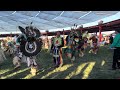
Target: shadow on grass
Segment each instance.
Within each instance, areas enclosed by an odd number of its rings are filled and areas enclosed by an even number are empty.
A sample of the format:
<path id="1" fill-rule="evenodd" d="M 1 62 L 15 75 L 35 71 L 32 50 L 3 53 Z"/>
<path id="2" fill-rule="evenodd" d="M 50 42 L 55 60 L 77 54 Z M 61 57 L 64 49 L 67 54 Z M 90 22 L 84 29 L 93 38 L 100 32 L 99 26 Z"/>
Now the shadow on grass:
<path id="1" fill-rule="evenodd" d="M 63 55 L 64 62 L 62 63 L 64 63 L 63 67 L 68 64 L 72 64 L 74 65 L 70 67 L 69 67 L 65 70 L 55 71 L 54 73 L 55 67 L 54 69 L 52 63 L 53 65 L 52 56 L 46 51 L 42 51 L 37 57 L 38 60 L 37 61 L 40 65 L 39 69 L 40 68 L 43 68 L 42 70 L 40 69 L 37 75 L 35 76 L 31 76 L 30 79 L 39 79 L 45 76 L 46 76 L 45 79 L 66 79 L 64 78 L 70 74 L 70 79 L 82 79 L 82 78 L 85 74 L 85 72 L 87 68 L 91 62 L 95 62 L 95 64 L 89 74 L 87 78 L 88 79 L 92 79 L 107 78 L 105 77 L 111 78 L 115 78 L 119 76 L 119 72 L 107 70 L 110 68 L 111 68 L 112 62 L 112 54 L 108 49 L 107 51 L 106 47 L 101 47 L 97 55 L 91 54 L 88 53 L 89 49 L 89 48 L 85 50 L 85 56 L 81 58 L 79 57 L 77 57 L 75 61 L 72 63 L 71 62 L 70 60 L 65 57 L 65 55 Z M 29 70 L 22 72 L 8 78 L 23 78 L 29 75 L 30 75 L 30 70 Z M 11 68 L 12 66 L 8 65 L 13 61 L 10 61 L 8 62 L 4 65 L 3 65 L 1 69 Z M 15 72 L 13 71 L 9 71 L 1 75 L 4 76 L 8 75 Z M 79 70 L 79 68 L 77 71 L 77 68 L 81 65 L 85 63 L 87 63 L 83 68 Z M 104 59 L 105 62 L 103 66 L 101 66 L 101 64 Z M 50 73 L 51 72 L 53 73 Z"/>
<path id="2" fill-rule="evenodd" d="M 21 79 L 27 75 L 30 74 L 30 70 L 29 69 L 25 71 L 17 74 L 8 78 L 5 79 Z"/>
<path id="3" fill-rule="evenodd" d="M 16 77 L 13 77 L 16 75 L 22 73 L 23 72 L 17 73 L 20 71 L 25 69 L 25 64 L 24 64 L 22 65 L 21 66 L 21 67 L 14 69 L 14 65 L 13 67 L 12 64 L 10 70 L 2 74 L 0 74 L 0 77 L 1 79 L 4 78 L 6 79 L 12 78 L 16 79 Z M 13 74 L 16 73 L 15 75 L 11 76 L 8 75 L 11 75 Z M 8 78 L 6 77 L 8 76 Z M 8 68 L 9 68 L 9 67 L 8 66 Z M 3 67 L 3 69 L 4 69 L 4 68 Z M 21 75 L 22 75 L 23 74 L 21 74 Z M 20 77 L 19 76 L 19 78 L 20 78 Z"/>
<path id="4" fill-rule="evenodd" d="M 10 70 L 2 74 L 0 74 L 0 78 L 8 75 L 15 72 L 16 71 L 18 70 L 13 69 L 11 70 Z"/>
<path id="5" fill-rule="evenodd" d="M 46 75 L 42 76 L 42 79 L 55 79 L 59 74 L 63 74 L 63 72 L 69 71 L 69 69 L 73 67 L 73 64 L 65 64 L 67 65 L 63 65 L 62 67 L 57 68 L 54 70 L 47 73 Z"/>
<path id="6" fill-rule="evenodd" d="M 76 62 L 74 63 L 78 63 L 82 62 L 83 63 L 88 62 L 88 63 L 82 70 L 79 74 L 75 75 L 73 73 L 73 76 L 71 76 L 71 79 L 82 79 L 84 75 L 85 78 L 85 71 L 88 71 L 85 69 L 89 69 L 89 68 L 88 65 L 89 67 L 89 62 L 95 62 L 95 66 L 94 64 L 91 71 L 90 70 L 87 77 L 86 78 L 86 79 L 93 78 L 91 79 L 99 78 L 101 72 L 99 71 L 103 69 L 104 70 L 105 70 L 109 69 L 111 60 L 112 60 L 111 57 L 112 59 L 111 54 L 113 54 L 108 52 L 110 51 L 105 52 L 101 52 L 105 50 L 103 49 L 102 49 L 100 50 L 99 51 L 97 55 L 92 54 L 88 54 L 86 55 L 82 58 L 77 58 Z M 73 71 L 74 72 L 73 66 L 70 71 L 68 68 L 68 70 L 63 72 L 61 74 L 59 73 L 54 75 L 56 75 L 55 78 L 57 79 L 61 78 L 59 79 L 63 79 L 67 72 L 71 73 Z M 101 64 L 104 59 L 105 63 L 102 67 Z M 102 76 L 104 76 L 104 73 L 102 73 Z M 75 66 L 78 67 L 78 66 L 79 65 Z M 80 59 L 82 60 L 79 60 Z"/>
<path id="7" fill-rule="evenodd" d="M 64 79 L 65 76 L 68 75 L 71 71 L 74 71 L 77 68 L 78 64 L 73 64 L 74 65 L 66 68 L 65 70 L 63 69 L 63 70 L 61 70 L 62 68 L 66 66 L 64 65 L 62 67 L 58 68 L 59 70 L 58 71 L 53 71 L 57 69 L 52 68 L 51 69 L 46 70 L 44 72 L 41 72 L 37 76 L 33 77 L 31 79 L 36 79 L 36 78 L 39 78 L 40 79 L 40 78 L 43 78 L 43 79 Z M 70 63 L 71 65 L 72 63 Z M 51 73 L 49 74 L 49 73 Z M 82 64 L 82 63 L 81 64 Z M 45 77 L 44 76 L 45 76 Z M 43 77 L 44 77 L 44 78 Z"/>
<path id="8" fill-rule="evenodd" d="M 64 71 L 59 74 L 58 72 L 58 75 L 54 77 L 52 74 L 52 79 L 69 79 L 67 78 L 72 79 L 72 78 L 77 72 L 77 68 L 81 65 L 85 63 L 79 63 L 81 64 L 76 64 L 65 71 Z M 85 68 L 86 68 L 87 63 L 86 65 L 82 67 L 79 73 L 81 73 L 84 69 Z"/>
<path id="9" fill-rule="evenodd" d="M 31 77 L 31 79 L 39 79 L 43 76 L 52 71 L 56 69 L 53 67 L 48 67 L 48 68 L 41 70 L 39 70 L 38 74 L 35 76 Z"/>

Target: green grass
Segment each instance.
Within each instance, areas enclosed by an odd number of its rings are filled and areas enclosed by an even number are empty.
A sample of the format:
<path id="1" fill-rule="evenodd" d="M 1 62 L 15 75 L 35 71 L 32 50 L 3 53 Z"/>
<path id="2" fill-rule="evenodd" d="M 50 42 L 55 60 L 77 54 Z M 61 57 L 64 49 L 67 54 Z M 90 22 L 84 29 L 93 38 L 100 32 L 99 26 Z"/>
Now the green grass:
<path id="1" fill-rule="evenodd" d="M 0 65 L 0 79 L 119 79 L 120 77 L 120 70 L 114 70 L 116 71 L 110 70 L 112 65 L 112 54 L 113 54 L 111 50 L 107 49 L 109 47 L 106 46 L 102 47 L 101 47 L 97 55 L 90 54 L 88 53 L 89 49 L 88 47 L 85 52 L 85 56 L 81 58 L 79 57 L 77 57 L 75 61 L 73 63 L 64 56 L 63 54 L 64 64 L 61 68 L 53 68 L 52 69 L 53 65 L 52 57 L 47 50 L 42 50 L 42 51 L 37 57 L 37 62 L 39 65 L 39 71 L 36 76 L 32 76 L 30 73 L 30 69 L 29 68 L 28 69 L 26 64 L 22 64 L 21 68 L 18 70 L 13 70 L 12 58 L 8 57 L 9 59 L 1 64 Z"/>

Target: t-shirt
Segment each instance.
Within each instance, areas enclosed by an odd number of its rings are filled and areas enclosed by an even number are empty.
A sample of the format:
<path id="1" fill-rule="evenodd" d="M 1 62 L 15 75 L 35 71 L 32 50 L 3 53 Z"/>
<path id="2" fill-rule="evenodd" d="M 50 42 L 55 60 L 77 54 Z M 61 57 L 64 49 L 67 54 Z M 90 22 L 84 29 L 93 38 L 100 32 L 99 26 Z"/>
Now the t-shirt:
<path id="1" fill-rule="evenodd" d="M 110 48 L 116 47 L 120 47 L 120 34 L 117 34 L 114 39 L 112 44 L 111 44 Z"/>

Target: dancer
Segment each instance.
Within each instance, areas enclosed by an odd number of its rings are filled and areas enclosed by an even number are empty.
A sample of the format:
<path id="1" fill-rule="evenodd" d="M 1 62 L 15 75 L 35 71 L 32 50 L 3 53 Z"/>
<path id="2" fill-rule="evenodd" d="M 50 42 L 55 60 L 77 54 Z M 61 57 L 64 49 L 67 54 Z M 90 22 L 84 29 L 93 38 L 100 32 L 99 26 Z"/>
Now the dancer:
<path id="1" fill-rule="evenodd" d="M 99 48 L 98 45 L 98 39 L 96 35 L 94 33 L 90 38 L 89 40 L 91 40 L 91 51 L 90 49 L 89 53 L 97 54 Z"/>
<path id="2" fill-rule="evenodd" d="M 57 32 L 57 35 L 52 39 L 53 41 L 52 42 L 51 51 L 52 49 L 53 58 L 55 65 L 55 67 L 61 67 L 63 64 L 62 52 L 62 48 L 64 45 L 64 41 L 62 37 L 60 36 L 60 32 Z"/>

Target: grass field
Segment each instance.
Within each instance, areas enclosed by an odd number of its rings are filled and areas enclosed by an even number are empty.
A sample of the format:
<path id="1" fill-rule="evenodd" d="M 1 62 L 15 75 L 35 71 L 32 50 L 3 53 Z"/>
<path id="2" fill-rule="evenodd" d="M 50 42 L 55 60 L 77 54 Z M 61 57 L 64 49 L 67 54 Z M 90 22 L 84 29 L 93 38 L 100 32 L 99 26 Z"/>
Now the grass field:
<path id="1" fill-rule="evenodd" d="M 13 70 L 12 58 L 9 57 L 9 59 L 1 64 L 0 65 L 0 79 L 120 79 L 120 70 L 109 70 L 111 69 L 112 61 L 112 51 L 108 49 L 107 50 L 108 46 L 103 46 L 105 47 L 101 47 L 97 55 L 90 54 L 88 53 L 89 49 L 88 47 L 85 52 L 85 56 L 81 58 L 80 57 L 76 58 L 76 59 L 73 63 L 64 56 L 63 54 L 64 64 L 61 68 L 51 68 L 53 67 L 53 63 L 52 58 L 47 50 L 42 50 L 42 51 L 37 57 L 37 61 L 39 65 L 39 71 L 36 76 L 32 76 L 30 73 L 30 69 L 29 68 L 28 69 L 26 64 L 22 64 L 21 68 L 18 70 Z"/>

